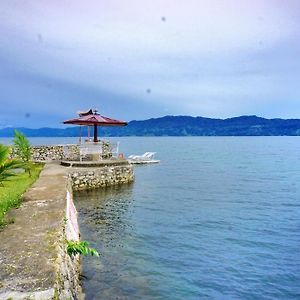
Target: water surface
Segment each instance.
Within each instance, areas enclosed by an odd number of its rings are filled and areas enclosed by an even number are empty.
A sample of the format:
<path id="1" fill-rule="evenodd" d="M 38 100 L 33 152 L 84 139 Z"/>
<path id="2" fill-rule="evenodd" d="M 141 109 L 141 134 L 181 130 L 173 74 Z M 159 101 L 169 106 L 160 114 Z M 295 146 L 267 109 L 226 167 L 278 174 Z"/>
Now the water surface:
<path id="1" fill-rule="evenodd" d="M 159 165 L 135 167 L 136 181 L 131 185 L 76 194 L 76 204 L 78 208 L 82 238 L 90 241 L 101 253 L 101 259 L 88 258 L 83 260 L 84 288 L 88 299 L 273 299 L 300 299 L 300 138 L 286 137 L 201 137 L 197 138 L 127 138 L 122 140 L 123 150 L 128 153 L 142 153 L 146 151 L 158 151 Z"/>
<path id="2" fill-rule="evenodd" d="M 101 258 L 83 258 L 83 286 L 88 299 L 232 299 L 300 299 L 300 137 L 191 137 L 173 138 L 169 137 L 143 138 L 115 138 L 121 141 L 121 151 L 127 154 L 141 154 L 147 151 L 158 151 L 157 157 L 162 160 L 159 165 L 141 166 L 135 168 L 136 179 L 133 184 L 90 192 L 78 193 L 75 198 L 79 216 L 82 238 L 88 241 L 101 252 Z M 65 139 L 34 139 L 34 144 L 65 143 Z M 67 142 L 77 142 L 72 138 Z"/>

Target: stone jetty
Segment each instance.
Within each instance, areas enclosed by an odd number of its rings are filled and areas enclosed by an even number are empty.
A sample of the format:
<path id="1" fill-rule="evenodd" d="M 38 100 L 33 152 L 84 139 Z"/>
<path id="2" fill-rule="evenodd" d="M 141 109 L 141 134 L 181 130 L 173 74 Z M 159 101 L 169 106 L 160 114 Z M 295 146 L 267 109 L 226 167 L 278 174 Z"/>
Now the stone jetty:
<path id="1" fill-rule="evenodd" d="M 83 167 L 72 167 L 72 163 L 66 163 L 63 167 L 60 163 L 50 161 L 61 160 L 66 153 L 64 148 L 60 146 L 35 147 L 35 159 L 41 161 L 48 161 L 36 182 L 23 196 L 23 201 L 20 207 L 9 212 L 9 217 L 13 218 L 15 222 L 7 226 L 0 233 L 0 299 L 68 299 L 72 300 L 79 299 L 84 299 L 79 279 L 80 271 L 80 261 L 78 257 L 70 258 L 66 251 L 66 240 L 79 240 L 79 230 L 77 222 L 77 213 L 73 201 L 73 190 L 91 189 L 130 182 L 134 180 L 133 167 L 125 160 L 118 161 L 114 160 L 103 162 L 98 165 L 93 162 L 87 164 Z M 78 155 L 76 148 L 71 147 L 71 157 Z"/>

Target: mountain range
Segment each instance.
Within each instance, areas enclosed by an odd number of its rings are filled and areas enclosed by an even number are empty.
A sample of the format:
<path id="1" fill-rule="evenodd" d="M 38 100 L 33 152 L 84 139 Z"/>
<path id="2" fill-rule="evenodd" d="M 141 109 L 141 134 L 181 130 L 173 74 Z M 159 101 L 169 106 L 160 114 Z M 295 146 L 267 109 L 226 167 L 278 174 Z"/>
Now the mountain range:
<path id="1" fill-rule="evenodd" d="M 201 117 L 181 116 L 166 116 L 158 118 L 154 118 L 138 121 L 134 120 L 129 122 L 127 127 L 101 127 L 99 130 L 99 136 L 300 136 L 300 119 L 279 119 L 281 118 L 270 119 L 254 116 L 245 116 L 223 119 L 218 119 Z M 13 137 L 15 128 L 29 137 L 71 137 L 79 135 L 79 126 L 73 126 L 65 128 L 45 128 L 33 129 L 20 127 L 16 128 L 9 127 L 0 129 L 0 137 Z M 87 128 L 83 126 L 82 135 L 87 136 Z"/>

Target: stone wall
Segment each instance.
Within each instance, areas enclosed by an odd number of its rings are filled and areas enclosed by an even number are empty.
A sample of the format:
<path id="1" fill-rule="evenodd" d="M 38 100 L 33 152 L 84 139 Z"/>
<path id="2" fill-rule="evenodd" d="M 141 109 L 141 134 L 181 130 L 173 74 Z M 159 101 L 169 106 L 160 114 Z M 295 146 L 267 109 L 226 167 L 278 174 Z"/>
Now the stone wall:
<path id="1" fill-rule="evenodd" d="M 55 289 L 54 299 L 61 299 L 80 300 L 84 298 L 79 277 L 81 270 L 79 257 L 71 257 L 67 254 L 66 249 L 66 240 L 71 241 L 69 240 L 78 241 L 79 239 L 79 229 L 77 221 L 77 212 L 73 200 L 72 188 L 69 181 L 67 187 L 66 212 L 65 219 L 63 222 L 61 236 L 57 238 L 59 241 L 56 246 L 57 250 L 57 257 L 56 264 L 57 268 L 56 273 L 56 277 L 54 291 Z"/>
<path id="2" fill-rule="evenodd" d="M 49 161 L 64 160 L 62 159 L 69 160 L 78 160 L 79 158 L 79 149 L 78 145 L 55 145 L 53 146 L 33 146 L 32 149 L 32 157 L 34 161 Z"/>
<path id="3" fill-rule="evenodd" d="M 33 161 L 42 162 L 50 161 L 69 160 L 79 160 L 79 146 L 74 144 L 69 144 L 71 145 L 59 145 L 37 146 L 33 146 L 31 147 L 32 153 L 32 159 Z M 13 157 L 12 158 L 17 156 L 13 146 L 12 148 L 11 146 L 11 152 L 10 157 Z"/>
<path id="4" fill-rule="evenodd" d="M 80 157 L 80 152 L 79 145 L 73 144 L 67 144 L 65 145 L 53 145 L 33 146 L 31 147 L 32 151 L 32 157 L 33 161 L 41 162 L 52 161 L 58 161 L 62 160 L 69 161 L 78 161 Z M 111 146 L 110 141 L 101 141 L 102 153 L 102 159 L 109 159 L 112 157 Z M 10 157 L 17 157 L 15 152 L 14 147 L 11 147 L 11 152 Z M 84 157 L 83 159 L 88 159 L 88 157 Z"/>
<path id="5" fill-rule="evenodd" d="M 73 188 L 73 190 L 80 190 L 97 188 L 126 183 L 132 182 L 134 179 L 134 174 L 132 165 L 126 164 L 128 165 L 114 166 L 110 166 L 98 168 L 88 168 L 83 169 L 77 168 L 73 170 L 69 173 L 69 177 Z"/>

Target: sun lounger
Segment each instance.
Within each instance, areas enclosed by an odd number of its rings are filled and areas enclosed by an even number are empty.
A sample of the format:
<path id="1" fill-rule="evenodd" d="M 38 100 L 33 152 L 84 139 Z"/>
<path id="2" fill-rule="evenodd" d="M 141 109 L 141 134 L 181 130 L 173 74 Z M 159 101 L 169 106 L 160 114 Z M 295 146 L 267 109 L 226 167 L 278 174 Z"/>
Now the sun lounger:
<path id="1" fill-rule="evenodd" d="M 161 161 L 153 159 L 156 152 L 147 152 L 142 155 L 130 155 L 128 158 L 129 163 L 134 164 L 147 164 L 154 163 L 158 163 Z"/>
<path id="2" fill-rule="evenodd" d="M 157 152 L 147 152 L 142 155 L 130 155 L 128 158 L 132 160 L 149 160 L 153 159 L 153 158 L 156 153 Z"/>

